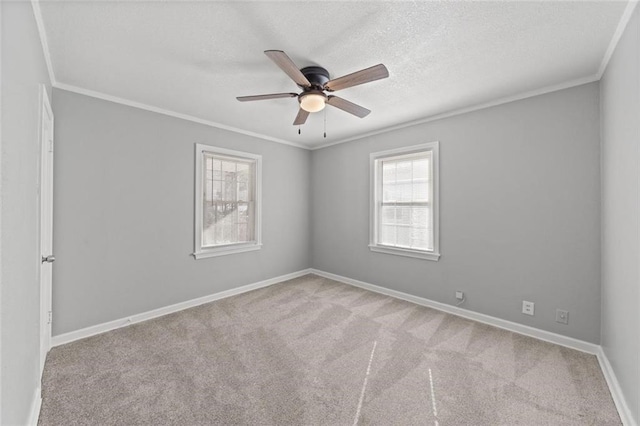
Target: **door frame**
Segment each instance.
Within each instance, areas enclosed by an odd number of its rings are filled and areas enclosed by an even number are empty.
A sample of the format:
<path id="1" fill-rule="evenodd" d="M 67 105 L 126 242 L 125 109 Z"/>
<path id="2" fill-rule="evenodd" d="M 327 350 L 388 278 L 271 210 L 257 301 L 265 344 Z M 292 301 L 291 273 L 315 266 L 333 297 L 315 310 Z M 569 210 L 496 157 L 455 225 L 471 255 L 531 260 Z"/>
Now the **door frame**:
<path id="1" fill-rule="evenodd" d="M 40 176 L 38 196 L 40 208 L 39 221 L 39 246 L 38 250 L 40 303 L 40 318 L 39 323 L 40 327 L 39 343 L 40 341 L 39 360 L 40 372 L 42 376 L 47 353 L 51 347 L 52 291 L 52 276 L 47 284 L 43 269 L 42 257 L 52 255 L 44 251 L 53 250 L 46 247 L 46 232 L 50 232 L 52 241 L 53 229 L 53 142 L 54 117 L 48 94 L 45 85 L 40 85 L 40 98 L 41 102 L 39 126 L 39 139 L 38 143 L 40 154 L 40 160 L 39 164 Z M 50 117 L 51 134 L 49 139 L 45 138 L 48 133 L 45 127 L 48 122 Z M 50 170 L 46 166 L 46 162 L 50 162 Z M 50 230 L 45 229 L 48 223 Z M 47 223 L 46 215 L 50 215 Z"/>

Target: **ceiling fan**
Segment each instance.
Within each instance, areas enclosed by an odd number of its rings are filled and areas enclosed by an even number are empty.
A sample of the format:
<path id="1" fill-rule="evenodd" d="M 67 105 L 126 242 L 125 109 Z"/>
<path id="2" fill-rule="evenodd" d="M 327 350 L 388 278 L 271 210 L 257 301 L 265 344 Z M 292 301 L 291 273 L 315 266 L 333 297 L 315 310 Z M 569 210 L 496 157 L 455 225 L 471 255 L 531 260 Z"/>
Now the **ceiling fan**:
<path id="1" fill-rule="evenodd" d="M 300 105 L 299 111 L 292 125 L 303 125 L 310 113 L 321 111 L 328 104 L 361 118 L 366 116 L 372 111 L 337 96 L 324 94 L 327 92 L 332 92 L 389 77 L 387 68 L 382 63 L 338 78 L 330 79 L 329 73 L 325 68 L 318 66 L 310 66 L 300 69 L 295 64 L 284 51 L 274 50 L 267 50 L 263 52 L 277 65 L 302 89 L 302 93 L 281 93 L 236 97 L 240 102 L 282 98 L 297 97 Z"/>

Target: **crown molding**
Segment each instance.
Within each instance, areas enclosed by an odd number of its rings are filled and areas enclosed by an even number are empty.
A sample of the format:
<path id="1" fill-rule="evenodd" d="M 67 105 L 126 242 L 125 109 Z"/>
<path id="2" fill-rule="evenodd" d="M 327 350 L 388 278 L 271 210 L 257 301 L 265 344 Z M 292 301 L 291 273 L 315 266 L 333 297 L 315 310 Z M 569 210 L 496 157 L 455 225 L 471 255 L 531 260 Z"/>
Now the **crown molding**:
<path id="1" fill-rule="evenodd" d="M 629 22 L 638 3 L 638 0 L 629 0 L 616 29 L 603 58 L 597 73 L 598 80 L 602 77 L 615 50 Z"/>
<path id="2" fill-rule="evenodd" d="M 47 37 L 40 7 L 40 0 L 31 0 L 34 17 L 36 22 L 46 64 L 51 85 L 56 88 L 128 106 L 153 112 L 216 128 L 265 140 L 292 146 L 304 149 L 310 149 L 305 145 L 245 130 L 181 113 L 114 96 L 99 92 L 63 83 L 57 81 L 51 60 L 51 56 Z"/>
<path id="3" fill-rule="evenodd" d="M 51 85 L 54 85 L 56 83 L 56 79 L 54 71 L 52 64 L 48 40 L 45 29 L 42 16 L 40 7 L 39 0 L 31 0 L 31 3 L 43 51 L 43 53 Z"/>
<path id="4" fill-rule="evenodd" d="M 603 58 L 596 74 L 589 76 L 519 94 L 501 98 L 491 101 L 438 114 L 423 118 L 383 128 L 355 136 L 316 146 L 310 146 L 226 125 L 186 114 L 180 113 L 146 104 L 59 82 L 56 79 L 52 64 L 48 41 L 42 17 L 39 0 L 30 0 L 36 21 L 51 85 L 56 88 L 157 113 L 261 139 L 309 150 L 316 150 L 389 132 L 463 114 L 519 100 L 581 85 L 600 80 L 605 71 L 619 41 L 630 20 L 639 0 L 629 0 Z"/>
<path id="5" fill-rule="evenodd" d="M 360 135 L 310 148 L 312 150 L 316 150 L 347 142 L 358 140 L 377 135 L 401 129 L 435 121 L 484 109 L 528 98 L 553 92 L 578 86 L 598 81 L 600 77 L 596 74 L 593 75 L 538 89 L 506 97 L 500 98 L 487 102 L 434 115 L 424 118 L 387 127 Z"/>
<path id="6" fill-rule="evenodd" d="M 309 150 L 316 150 L 393 131 L 476 111 L 532 97 L 594 82 L 601 78 L 595 74 L 590 76 L 502 98 L 487 102 L 442 113 L 416 120 L 403 123 L 317 146 L 310 146 L 249 131 L 177 112 L 91 90 L 63 83 L 56 82 L 51 85 L 55 88 L 132 107 L 149 111 L 233 132 L 250 136 L 269 141 L 288 145 Z"/>
<path id="7" fill-rule="evenodd" d="M 58 89 L 120 104 L 131 107 L 181 119 L 216 128 L 265 140 L 309 150 L 308 146 L 293 142 L 249 131 L 230 126 L 193 116 L 165 109 L 134 101 L 79 87 L 57 82 L 52 86 Z"/>

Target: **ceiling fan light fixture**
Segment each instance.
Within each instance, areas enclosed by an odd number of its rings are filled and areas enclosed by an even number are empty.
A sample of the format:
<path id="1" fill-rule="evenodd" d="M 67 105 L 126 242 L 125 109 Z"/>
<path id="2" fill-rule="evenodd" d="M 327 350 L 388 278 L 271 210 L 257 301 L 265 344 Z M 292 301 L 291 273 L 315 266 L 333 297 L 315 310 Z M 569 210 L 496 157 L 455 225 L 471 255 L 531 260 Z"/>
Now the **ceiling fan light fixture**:
<path id="1" fill-rule="evenodd" d="M 332 92 L 382 79 L 389 77 L 389 72 L 382 63 L 338 78 L 330 79 L 330 74 L 325 68 L 318 66 L 309 66 L 299 69 L 284 51 L 278 50 L 265 50 L 265 54 L 294 82 L 302 89 L 302 93 L 278 93 L 237 97 L 237 100 L 242 102 L 284 98 L 297 98 L 300 106 L 293 125 L 298 126 L 305 123 L 310 113 L 322 111 L 327 104 L 360 118 L 366 117 L 371 111 L 340 97 L 326 94 L 325 91 Z"/>
<path id="2" fill-rule="evenodd" d="M 310 93 L 304 94 L 300 96 L 300 107 L 304 110 L 311 113 L 321 111 L 325 106 L 327 99 L 325 95 L 320 92 L 318 93 Z"/>

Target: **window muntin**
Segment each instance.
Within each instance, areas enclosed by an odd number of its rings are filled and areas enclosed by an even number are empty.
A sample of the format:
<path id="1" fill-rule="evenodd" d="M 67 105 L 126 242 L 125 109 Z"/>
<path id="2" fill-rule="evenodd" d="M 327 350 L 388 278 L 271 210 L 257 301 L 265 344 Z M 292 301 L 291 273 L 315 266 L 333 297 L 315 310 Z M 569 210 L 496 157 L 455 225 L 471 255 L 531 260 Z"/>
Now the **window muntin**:
<path id="1" fill-rule="evenodd" d="M 425 258 L 435 260 L 439 259 L 437 220 L 437 164 L 438 146 L 437 142 L 412 147 L 371 154 L 372 180 L 372 219 L 370 248 L 374 251 Z"/>
<path id="2" fill-rule="evenodd" d="M 211 247 L 239 243 L 245 243 L 254 240 L 255 204 L 255 176 L 255 160 L 246 160 L 238 158 L 226 157 L 207 152 L 203 154 L 203 167 L 206 171 L 203 176 L 204 182 L 202 229 L 202 247 Z"/>
<path id="3" fill-rule="evenodd" d="M 409 248 L 420 250 L 433 250 L 433 225 L 430 213 L 430 184 L 431 180 L 430 171 L 431 153 L 427 152 L 408 157 L 395 158 L 379 160 L 382 171 L 382 200 L 380 200 L 380 218 L 378 222 L 379 244 L 389 246 Z"/>
<path id="4" fill-rule="evenodd" d="M 246 251 L 260 248 L 260 174 L 261 156 L 202 145 L 197 145 L 196 154 L 196 247 L 195 254 L 196 258 Z"/>

